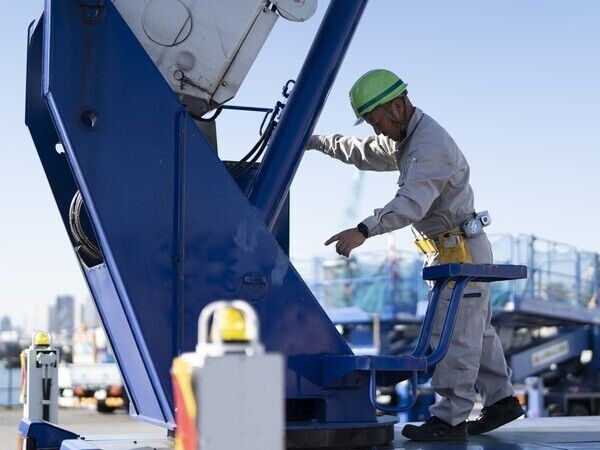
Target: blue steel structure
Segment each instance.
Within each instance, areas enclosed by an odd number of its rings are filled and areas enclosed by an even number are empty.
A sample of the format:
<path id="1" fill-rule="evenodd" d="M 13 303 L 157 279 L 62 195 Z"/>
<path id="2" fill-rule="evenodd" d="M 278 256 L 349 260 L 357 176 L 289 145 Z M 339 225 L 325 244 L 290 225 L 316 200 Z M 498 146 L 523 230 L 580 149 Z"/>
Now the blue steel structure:
<path id="1" fill-rule="evenodd" d="M 287 356 L 286 387 L 289 446 L 318 446 L 333 439 L 344 445 L 377 445 L 393 440 L 394 416 L 378 417 L 373 391 L 378 383 L 391 383 L 426 370 L 443 358 L 451 337 L 462 289 L 469 280 L 492 281 L 526 277 L 523 266 L 449 266 L 427 269 L 423 276 L 437 283 L 418 346 L 411 355 L 399 358 L 354 356 L 291 263 L 279 242 L 287 242 L 287 218 L 279 217 L 304 148 L 367 1 L 332 1 L 259 169 L 248 200 L 239 185 L 250 181 L 235 181 L 109 0 L 47 0 L 42 19 L 29 36 L 26 119 L 65 226 L 69 228 L 69 204 L 78 190 L 82 193 L 94 240 L 102 253 L 102 261 L 91 261 L 78 252 L 79 261 L 113 349 L 131 401 L 131 415 L 173 431 L 175 427 L 169 370 L 174 356 L 195 349 L 197 318 L 203 307 L 216 299 L 249 299 L 259 315 L 262 339 L 267 350 Z M 438 350 L 427 354 L 433 309 L 442 286 L 450 280 L 457 281 Z M 40 426 L 23 422 L 24 434 Z M 77 440 L 62 448 L 80 448 Z M 45 445 L 37 430 L 38 447 Z M 65 153 L 55 150 L 60 142 Z"/>

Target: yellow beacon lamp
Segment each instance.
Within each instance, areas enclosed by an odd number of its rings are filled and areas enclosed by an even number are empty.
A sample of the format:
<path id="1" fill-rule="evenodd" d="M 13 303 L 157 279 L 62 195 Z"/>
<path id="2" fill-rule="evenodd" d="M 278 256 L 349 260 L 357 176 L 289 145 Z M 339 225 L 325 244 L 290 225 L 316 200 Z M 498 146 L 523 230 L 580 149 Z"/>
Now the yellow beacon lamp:
<path id="1" fill-rule="evenodd" d="M 39 331 L 35 332 L 32 338 L 32 343 L 34 347 L 50 347 L 52 342 L 51 335 L 49 332 L 45 331 Z"/>
<path id="2" fill-rule="evenodd" d="M 245 342 L 249 341 L 245 316 L 241 310 L 232 306 L 227 306 L 217 312 L 217 317 L 213 319 L 213 323 L 211 335 L 213 343 L 217 340 L 215 337 L 218 333 L 222 342 Z"/>

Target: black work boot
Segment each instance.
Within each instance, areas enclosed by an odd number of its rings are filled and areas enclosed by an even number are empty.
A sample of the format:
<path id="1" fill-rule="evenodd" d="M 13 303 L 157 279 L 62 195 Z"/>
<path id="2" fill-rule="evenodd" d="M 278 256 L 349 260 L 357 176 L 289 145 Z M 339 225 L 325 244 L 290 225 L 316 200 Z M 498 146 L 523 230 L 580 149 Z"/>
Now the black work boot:
<path id="1" fill-rule="evenodd" d="M 488 432 L 508 423 L 522 416 L 525 412 L 515 396 L 509 396 L 489 406 L 483 408 L 478 419 L 467 423 L 468 435 L 476 435 Z"/>
<path id="2" fill-rule="evenodd" d="M 463 422 L 455 426 L 449 424 L 434 416 L 432 416 L 429 420 L 419 426 L 411 425 L 406 425 L 402 430 L 402 435 L 412 440 L 419 441 L 448 441 L 465 440 L 467 437 L 466 422 Z"/>

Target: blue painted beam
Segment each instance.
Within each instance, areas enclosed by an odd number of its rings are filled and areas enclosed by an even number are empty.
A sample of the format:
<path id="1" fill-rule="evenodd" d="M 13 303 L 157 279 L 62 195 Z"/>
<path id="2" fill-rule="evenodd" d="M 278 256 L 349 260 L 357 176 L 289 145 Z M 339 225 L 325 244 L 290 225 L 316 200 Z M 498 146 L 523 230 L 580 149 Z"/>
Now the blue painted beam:
<path id="1" fill-rule="evenodd" d="M 60 448 L 63 441 L 69 439 L 78 439 L 79 435 L 64 429 L 54 424 L 40 420 L 36 420 L 22 419 L 19 424 L 18 429 L 19 434 L 23 436 L 34 440 L 37 449 L 56 449 Z"/>

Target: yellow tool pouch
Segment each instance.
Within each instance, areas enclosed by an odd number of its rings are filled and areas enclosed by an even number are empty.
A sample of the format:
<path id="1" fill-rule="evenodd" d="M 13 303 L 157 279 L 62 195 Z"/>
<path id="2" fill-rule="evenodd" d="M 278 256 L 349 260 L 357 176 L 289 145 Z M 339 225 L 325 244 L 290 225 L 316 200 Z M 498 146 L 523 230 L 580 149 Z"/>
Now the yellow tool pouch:
<path id="1" fill-rule="evenodd" d="M 465 263 L 469 264 L 473 262 L 472 258 L 465 239 L 462 235 L 456 235 L 449 235 L 451 236 L 443 235 L 440 238 L 439 250 L 440 264 L 459 263 Z"/>
<path id="2" fill-rule="evenodd" d="M 450 232 L 443 233 L 433 238 L 423 239 L 417 239 L 415 242 L 416 246 L 425 254 L 438 253 L 441 264 L 456 263 L 472 263 L 472 258 L 464 237 L 460 232 L 459 227 L 449 231 Z"/>
<path id="3" fill-rule="evenodd" d="M 415 239 L 415 244 L 419 250 L 421 250 L 423 253 L 428 254 L 437 252 L 437 247 L 433 239 L 417 239 L 416 241 Z"/>

